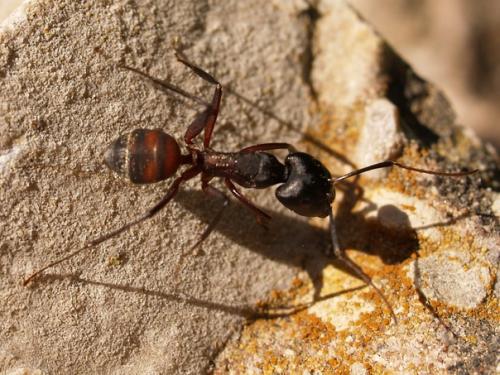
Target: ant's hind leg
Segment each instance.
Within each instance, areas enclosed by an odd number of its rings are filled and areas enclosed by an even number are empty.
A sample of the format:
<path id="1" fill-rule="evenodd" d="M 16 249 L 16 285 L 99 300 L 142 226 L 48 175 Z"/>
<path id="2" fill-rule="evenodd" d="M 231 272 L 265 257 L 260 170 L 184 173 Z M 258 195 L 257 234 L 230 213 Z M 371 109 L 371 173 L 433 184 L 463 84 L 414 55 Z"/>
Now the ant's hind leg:
<path id="1" fill-rule="evenodd" d="M 222 95 L 222 85 L 211 75 L 199 67 L 189 61 L 182 55 L 178 52 L 176 52 L 176 59 L 191 69 L 198 76 L 212 84 L 216 85 L 211 102 L 204 111 L 198 114 L 195 119 L 188 128 L 184 136 L 184 140 L 188 145 L 192 145 L 192 139 L 198 135 L 204 130 L 204 147 L 207 148 L 209 147 L 213 129 L 217 119 Z"/>
<path id="2" fill-rule="evenodd" d="M 178 178 L 174 180 L 166 194 L 158 203 L 148 210 L 145 214 L 113 231 L 108 233 L 88 242 L 81 248 L 73 252 L 66 256 L 55 261 L 36 271 L 23 281 L 23 285 L 25 286 L 32 280 L 46 270 L 75 256 L 82 252 L 90 249 L 124 232 L 130 228 L 137 225 L 154 216 L 171 201 L 178 191 L 180 185 L 184 182 L 191 179 L 201 172 L 199 168 L 195 166 L 188 169 L 181 174 Z"/>
<path id="3" fill-rule="evenodd" d="M 385 303 L 389 309 L 392 317 L 395 323 L 397 324 L 397 318 L 390 304 L 380 289 L 376 286 L 374 284 L 369 276 L 365 274 L 363 270 L 353 261 L 347 256 L 345 252 L 340 246 L 337 235 L 333 213 L 334 212 L 330 209 L 329 217 L 330 221 L 329 225 L 330 229 L 330 233 L 332 244 L 332 255 L 348 267 L 353 273 L 367 284 L 371 286 Z"/>
<path id="4" fill-rule="evenodd" d="M 131 71 L 147 79 L 152 82 L 152 83 L 163 91 L 171 91 L 191 100 L 195 102 L 204 106 L 208 106 L 211 104 L 206 101 L 168 82 L 153 77 L 148 74 L 137 69 L 136 68 L 124 65 L 120 65 L 121 68 Z"/>
<path id="5" fill-rule="evenodd" d="M 222 95 L 222 87 L 218 86 L 215 90 L 212 100 L 211 104 L 207 106 L 205 110 L 197 114 L 196 118 L 193 121 L 189 126 L 184 135 L 184 139 L 188 147 L 193 144 L 193 138 L 197 137 L 205 129 L 204 138 L 204 147 L 207 148 L 209 147 L 212 134 L 214 126 L 216 122 L 220 106 L 220 103 Z"/>
<path id="6" fill-rule="evenodd" d="M 185 134 L 184 139 L 188 145 L 193 144 L 192 139 L 201 133 L 205 128 L 204 143 L 205 147 L 208 147 L 219 110 L 222 93 L 222 86 L 212 76 L 182 57 L 176 53 L 178 60 L 190 68 L 198 75 L 209 82 L 217 85 L 210 103 L 172 84 L 153 77 L 148 74 L 130 66 L 120 65 L 121 68 L 131 71 L 151 81 L 157 87 L 164 91 L 171 91 L 187 98 L 195 102 L 204 106 L 205 110 L 197 114 L 195 119 L 188 128 Z"/>
<path id="7" fill-rule="evenodd" d="M 193 63 L 187 60 L 187 59 L 181 52 L 177 51 L 176 51 L 175 55 L 178 61 L 190 68 L 196 74 L 203 79 L 213 84 L 221 86 L 220 85 L 220 84 L 214 77 L 204 70 Z"/>

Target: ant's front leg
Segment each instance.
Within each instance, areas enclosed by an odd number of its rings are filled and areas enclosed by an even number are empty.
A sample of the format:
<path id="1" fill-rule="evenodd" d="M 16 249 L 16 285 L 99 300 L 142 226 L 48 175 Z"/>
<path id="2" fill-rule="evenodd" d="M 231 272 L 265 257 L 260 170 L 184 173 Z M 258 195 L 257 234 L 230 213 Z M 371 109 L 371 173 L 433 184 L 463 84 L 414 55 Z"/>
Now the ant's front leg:
<path id="1" fill-rule="evenodd" d="M 379 288 L 375 285 L 371 279 L 354 261 L 349 258 L 345 252 L 345 250 L 341 248 L 338 239 L 333 212 L 330 208 L 329 218 L 330 220 L 329 225 L 332 244 L 332 255 L 341 262 L 349 268 L 353 273 L 367 284 L 371 286 L 385 303 L 389 309 L 392 317 L 395 323 L 397 323 L 397 318 L 390 304 L 385 296 Z"/>

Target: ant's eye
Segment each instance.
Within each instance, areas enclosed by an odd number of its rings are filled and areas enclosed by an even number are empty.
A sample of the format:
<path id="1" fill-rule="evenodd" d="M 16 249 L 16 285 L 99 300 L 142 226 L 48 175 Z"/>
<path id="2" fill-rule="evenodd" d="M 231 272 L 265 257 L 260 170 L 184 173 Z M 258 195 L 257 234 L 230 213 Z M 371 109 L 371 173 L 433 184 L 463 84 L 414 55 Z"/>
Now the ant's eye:
<path id="1" fill-rule="evenodd" d="M 307 154 L 303 153 L 292 153 L 286 158 L 285 163 L 288 173 L 288 178 L 286 183 L 278 187 L 276 194 L 277 199 L 285 206 L 291 210 L 302 216 L 313 217 L 325 217 L 329 215 L 330 211 L 330 206 L 334 199 L 335 194 L 332 186 L 330 173 L 318 160 Z"/>

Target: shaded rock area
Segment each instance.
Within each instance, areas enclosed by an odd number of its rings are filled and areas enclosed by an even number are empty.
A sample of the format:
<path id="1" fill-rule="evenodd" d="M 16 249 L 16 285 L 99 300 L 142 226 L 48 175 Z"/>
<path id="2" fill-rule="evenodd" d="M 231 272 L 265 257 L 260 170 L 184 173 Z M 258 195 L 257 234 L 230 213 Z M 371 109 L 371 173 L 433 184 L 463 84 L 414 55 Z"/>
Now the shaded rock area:
<path id="1" fill-rule="evenodd" d="M 0 370 L 7 373 L 131 373 L 327 373 L 495 373 L 499 346 L 498 268 L 500 247 L 498 222 L 500 181 L 497 155 L 456 123 L 453 108 L 440 89 L 419 77 L 350 6 L 341 0 L 303 1 L 200 1 L 84 2 L 39 0 L 29 3 L 16 19 L 2 25 L 0 39 L 0 300 Z M 198 109 L 197 105 L 159 90 L 118 65 L 129 64 L 207 99 L 213 90 L 175 61 L 173 48 L 181 48 L 188 57 L 220 78 L 226 90 L 212 148 L 227 151 L 262 142 L 288 142 L 322 160 L 335 176 L 390 156 L 415 167 L 452 171 L 478 168 L 478 174 L 459 178 L 435 177 L 398 169 L 372 174 L 338 185 L 335 208 L 341 245 L 385 293 L 399 320 L 396 325 L 379 296 L 351 274 L 346 267 L 324 256 L 330 245 L 325 220 L 305 220 L 281 208 L 272 191 L 244 192 L 273 216 L 268 232 L 235 202 L 196 256 L 187 257 L 177 276 L 175 271 L 221 203 L 206 199 L 195 181 L 188 183 L 171 204 L 155 218 L 49 271 L 27 288 L 20 285 L 24 276 L 86 242 L 131 220 L 158 201 L 169 184 L 135 187 L 111 174 L 102 164 L 102 152 L 117 136 L 138 127 L 163 128 L 179 140 Z"/>
<path id="2" fill-rule="evenodd" d="M 386 0 L 375 2 L 371 0 L 351 0 L 350 2 L 398 51 L 407 61 L 411 61 L 413 66 L 428 79 L 439 84 L 453 103 L 457 116 L 458 122 L 474 129 L 483 138 L 500 147 L 500 135 L 497 122 L 500 112 L 498 105 L 500 98 L 500 45 L 497 40 L 500 29 L 500 2 L 485 0 L 470 1 L 466 0 L 445 0 L 437 2 L 430 0 L 413 1 L 399 0 Z"/>

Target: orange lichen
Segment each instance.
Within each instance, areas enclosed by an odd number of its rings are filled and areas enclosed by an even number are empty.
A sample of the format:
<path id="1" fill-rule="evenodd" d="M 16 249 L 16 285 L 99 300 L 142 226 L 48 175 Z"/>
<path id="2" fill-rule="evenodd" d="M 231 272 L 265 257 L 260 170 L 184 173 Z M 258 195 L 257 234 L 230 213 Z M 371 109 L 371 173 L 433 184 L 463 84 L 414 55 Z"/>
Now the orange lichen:
<path id="1" fill-rule="evenodd" d="M 378 294 L 370 287 L 340 297 L 332 314 L 351 315 L 353 311 L 362 311 L 356 320 L 351 320 L 347 328 L 340 330 L 335 327 L 336 320 L 334 315 L 326 321 L 307 310 L 274 319 L 259 320 L 245 327 L 237 348 L 231 348 L 225 358 L 226 363 L 236 364 L 232 369 L 240 374 L 259 369 L 265 374 L 313 372 L 318 371 L 324 374 L 349 374 L 352 364 L 361 364 L 369 374 L 384 374 L 388 372 L 384 365 L 373 360 L 380 343 L 391 338 L 395 330 L 408 332 L 409 337 L 423 326 L 433 328 L 437 324 L 433 314 L 442 317 L 456 315 L 468 315 L 498 323 L 500 315 L 498 300 L 490 294 L 485 302 L 476 309 L 459 309 L 438 301 L 421 301 L 423 294 L 418 294 L 412 278 L 408 273 L 409 265 L 421 257 L 425 257 L 446 249 L 460 249 L 471 254 L 478 254 L 474 241 L 474 236 L 455 232 L 450 227 L 444 226 L 438 228 L 441 238 L 438 243 L 411 230 L 397 230 L 385 228 L 378 221 L 351 213 L 354 201 L 348 212 L 338 210 L 338 230 L 342 243 L 348 254 L 365 272 L 384 293 L 400 320 L 397 327 L 393 323 L 387 307 Z M 358 136 L 357 126 L 352 126 L 360 119 L 354 115 L 349 121 L 340 125 L 336 119 L 324 118 L 324 124 L 309 132 L 306 141 L 318 140 L 347 155 L 352 152 Z M 362 178 L 362 185 L 368 188 L 382 187 L 420 199 L 428 198 L 433 192 L 419 183 L 421 175 L 410 171 L 394 168 L 383 182 L 366 181 Z M 294 303 L 311 294 L 313 287 L 308 280 L 298 278 L 293 280 L 290 291 L 271 291 L 268 300 L 259 304 L 262 308 Z M 330 293 L 350 286 L 354 282 L 359 286 L 359 281 L 339 271 L 333 272 L 327 267 L 323 273 L 323 291 Z M 421 162 L 428 159 L 428 152 L 412 144 L 405 149 L 400 159 L 402 163 L 424 168 L 436 169 L 435 165 L 426 165 Z M 326 153 L 319 152 L 319 157 L 331 171 L 344 166 Z M 411 361 L 399 368 L 396 372 L 418 373 L 423 368 Z M 435 331 L 431 329 L 420 333 L 424 342 L 435 340 Z M 417 211 L 415 206 L 403 204 L 401 208 L 413 212 Z M 374 307 L 369 311 L 363 310 L 365 301 Z M 469 343 L 477 341 L 476 336 L 467 336 Z M 342 197 L 337 197 L 337 204 L 342 205 Z M 319 149 L 315 146 L 315 157 Z"/>

